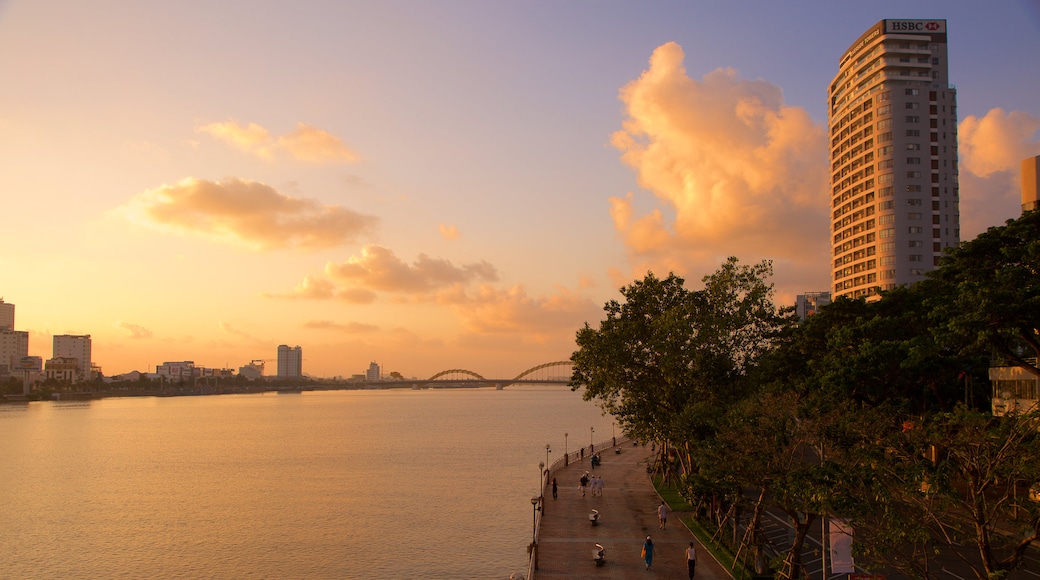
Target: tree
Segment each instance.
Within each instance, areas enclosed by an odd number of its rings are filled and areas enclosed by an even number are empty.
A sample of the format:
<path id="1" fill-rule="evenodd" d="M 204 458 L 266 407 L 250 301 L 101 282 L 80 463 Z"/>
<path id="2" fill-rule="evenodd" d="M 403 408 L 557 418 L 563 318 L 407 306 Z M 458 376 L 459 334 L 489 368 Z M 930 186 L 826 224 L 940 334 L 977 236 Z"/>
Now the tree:
<path id="1" fill-rule="evenodd" d="M 884 510 L 874 507 L 864 529 L 874 557 L 895 568 L 920 577 L 933 577 L 923 563 L 922 555 L 937 550 L 947 560 L 959 560 L 980 579 L 1000 578 L 1022 565 L 1026 550 L 1040 539 L 1040 514 L 1035 503 L 1029 500 L 1027 490 L 1030 483 L 1040 480 L 1040 417 L 1035 412 L 997 417 L 959 405 L 956 409 L 924 418 L 919 423 L 910 421 L 890 441 L 885 477 L 891 493 Z M 882 518 L 889 510 L 903 517 Z M 905 550 L 908 546 L 917 548 L 910 553 Z"/>
<path id="2" fill-rule="evenodd" d="M 586 386 L 585 399 L 598 399 L 605 410 L 616 416 L 624 428 L 635 437 L 677 443 L 700 441 L 712 435 L 721 412 L 743 397 L 741 381 L 760 356 L 770 347 L 773 337 L 793 320 L 789 312 L 779 311 L 772 302 L 773 287 L 765 281 L 773 272 L 768 260 L 752 266 L 740 265 L 736 258 L 730 258 L 713 274 L 703 278 L 705 288 L 696 292 L 685 289 L 683 279 L 673 274 L 661 281 L 649 272 L 645 278 L 621 289 L 625 303 L 612 300 L 605 305 L 606 318 L 597 329 L 587 324 L 577 332 L 578 349 L 573 355 L 572 388 Z M 690 468 L 688 452 L 683 467 Z"/>
<path id="3" fill-rule="evenodd" d="M 1037 359 L 1040 354 L 1040 210 L 1031 210 L 1015 220 L 1008 220 L 1004 226 L 994 227 L 947 253 L 939 265 L 929 276 L 950 288 L 950 297 L 942 295 L 930 301 L 933 319 L 940 338 L 967 343 L 966 349 L 991 350 L 1014 365 L 1019 366 L 1036 375 L 1040 375 Z"/>

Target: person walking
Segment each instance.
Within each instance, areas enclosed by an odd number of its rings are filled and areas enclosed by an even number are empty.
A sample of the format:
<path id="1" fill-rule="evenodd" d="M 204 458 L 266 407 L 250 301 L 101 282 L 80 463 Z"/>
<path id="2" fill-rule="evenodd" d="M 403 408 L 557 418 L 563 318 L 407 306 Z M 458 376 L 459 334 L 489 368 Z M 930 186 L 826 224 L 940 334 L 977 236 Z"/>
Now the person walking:
<path id="1" fill-rule="evenodd" d="M 557 481 L 555 477 L 553 477 L 551 483 L 552 492 L 552 496 L 554 500 L 558 498 L 558 492 Z"/>
<path id="2" fill-rule="evenodd" d="M 581 490 L 583 498 L 586 494 L 586 488 L 589 482 L 588 472 L 584 473 L 579 480 L 579 489 Z"/>
<path id="3" fill-rule="evenodd" d="M 645 563 L 646 571 L 651 569 L 654 550 L 654 545 L 650 536 L 647 536 L 643 546 L 641 554 Z"/>
<path id="4" fill-rule="evenodd" d="M 659 523 L 660 529 L 665 529 L 668 516 L 670 512 L 669 508 L 663 499 L 658 507 Z"/>
<path id="5" fill-rule="evenodd" d="M 688 576 L 689 580 L 693 580 L 694 579 L 696 563 L 696 557 L 695 544 L 691 541 L 686 551 L 686 558 L 688 566 Z"/>

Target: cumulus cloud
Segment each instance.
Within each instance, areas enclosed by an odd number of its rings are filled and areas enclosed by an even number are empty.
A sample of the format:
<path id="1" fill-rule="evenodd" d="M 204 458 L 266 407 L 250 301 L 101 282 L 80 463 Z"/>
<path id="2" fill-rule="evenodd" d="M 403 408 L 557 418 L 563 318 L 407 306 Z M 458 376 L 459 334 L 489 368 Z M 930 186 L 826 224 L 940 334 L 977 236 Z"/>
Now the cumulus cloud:
<path id="1" fill-rule="evenodd" d="M 1006 112 L 999 108 L 994 108 L 982 117 L 968 116 L 961 121 L 958 132 L 960 161 L 962 168 L 980 177 L 987 177 L 996 172 L 1013 170 L 1018 171 L 1021 160 L 1037 155 L 1040 146 L 1035 138 L 1040 126 L 1040 118 L 1021 111 Z"/>
<path id="2" fill-rule="evenodd" d="M 304 323 L 303 327 L 308 329 L 325 330 L 354 334 L 359 333 L 370 333 L 378 330 L 377 326 L 369 324 L 355 322 L 341 323 L 325 320 L 312 320 Z"/>
<path id="3" fill-rule="evenodd" d="M 359 155 L 345 145 L 341 139 L 323 130 L 304 123 L 298 123 L 295 130 L 283 136 L 272 136 L 268 130 L 254 122 L 243 126 L 234 121 L 226 121 L 204 125 L 196 128 L 197 132 L 206 133 L 240 150 L 267 160 L 274 160 L 279 153 L 284 153 L 300 161 L 315 163 L 352 163 L 360 160 Z"/>
<path id="4" fill-rule="evenodd" d="M 1021 212 L 1021 162 L 1040 153 L 1040 118 L 1021 111 L 1006 112 L 997 107 L 981 117 L 969 116 L 960 121 L 958 133 L 959 172 L 961 208 L 961 240 L 970 240 L 989 227 L 1003 224 L 1006 220 L 1017 217 Z"/>
<path id="5" fill-rule="evenodd" d="M 343 263 L 328 263 L 325 268 L 325 275 L 339 283 L 387 292 L 402 293 L 422 293 L 457 284 L 464 284 L 474 281 L 495 281 L 499 278 L 494 265 L 484 261 L 455 267 L 450 261 L 421 254 L 411 265 L 396 256 L 392 250 L 380 246 L 370 245 L 363 248 L 360 256 L 353 256 Z"/>
<path id="6" fill-rule="evenodd" d="M 456 240 L 460 235 L 455 225 L 445 225 L 441 224 L 439 227 L 439 232 L 444 239 L 449 240 Z"/>
<path id="7" fill-rule="evenodd" d="M 621 152 L 621 159 L 636 172 L 639 185 L 654 194 L 658 205 L 639 212 L 647 204 L 633 194 L 610 199 L 610 215 L 635 264 L 635 271 L 670 270 L 696 277 L 714 271 L 727 256 L 736 255 L 746 262 L 769 258 L 821 283 L 827 283 L 827 155 L 825 131 L 803 109 L 785 105 L 780 87 L 763 80 L 744 80 L 732 69 L 719 69 L 698 80 L 686 75 L 683 49 L 673 42 L 656 48 L 646 71 L 619 91 L 626 115 L 621 129 L 612 135 L 611 144 Z"/>
<path id="8" fill-rule="evenodd" d="M 153 332 L 147 328 L 134 324 L 121 321 L 117 323 L 118 327 L 127 330 L 130 334 L 130 339 L 147 339 L 153 337 Z"/>
<path id="9" fill-rule="evenodd" d="M 314 250 L 338 246 L 368 232 L 376 224 L 377 218 L 332 205 L 324 205 L 315 200 L 291 197 L 280 193 L 270 186 L 263 183 L 235 178 L 215 182 L 188 177 L 173 185 L 164 185 L 138 194 L 119 210 L 128 218 L 140 224 L 178 233 L 200 235 L 219 240 L 238 242 L 258 249 L 295 248 Z"/>
<path id="10" fill-rule="evenodd" d="M 601 306 L 593 302 L 590 298 L 563 287 L 556 287 L 553 293 L 530 297 L 523 286 L 501 289 L 481 284 L 473 293 L 457 292 L 441 295 L 438 301 L 453 307 L 467 331 L 479 334 L 523 334 L 532 339 L 541 341 L 575 331 L 587 321 L 594 322 L 602 317 Z"/>

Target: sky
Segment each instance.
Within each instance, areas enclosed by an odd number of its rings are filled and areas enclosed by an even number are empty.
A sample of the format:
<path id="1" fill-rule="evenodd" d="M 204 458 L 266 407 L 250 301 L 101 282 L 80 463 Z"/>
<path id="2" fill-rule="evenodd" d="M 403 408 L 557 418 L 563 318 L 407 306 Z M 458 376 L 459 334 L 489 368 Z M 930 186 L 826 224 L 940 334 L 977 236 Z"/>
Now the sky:
<path id="1" fill-rule="evenodd" d="M 731 255 L 748 264 L 772 260 L 777 303 L 792 304 L 796 294 L 829 289 L 826 91 L 844 51 L 873 24 L 884 18 L 944 18 L 948 20 L 950 77 L 958 92 L 962 241 L 1020 214 L 1020 160 L 1040 153 L 1040 1 L 738 1 L 484 0 L 276 1 L 0 0 L 0 297 L 16 306 L 16 329 L 30 332 L 30 354 L 50 358 L 54 334 L 91 334 L 94 361 L 107 376 L 187 359 L 199 366 L 236 369 L 252 360 L 268 360 L 267 374 L 274 374 L 277 345 L 302 346 L 304 372 L 315 377 L 351 376 L 378 362 L 384 371 L 422 378 L 456 367 L 494 378 L 509 378 L 542 363 L 569 359 L 577 329 L 603 320 L 603 305 L 648 272 L 681 275 L 694 290 Z"/>

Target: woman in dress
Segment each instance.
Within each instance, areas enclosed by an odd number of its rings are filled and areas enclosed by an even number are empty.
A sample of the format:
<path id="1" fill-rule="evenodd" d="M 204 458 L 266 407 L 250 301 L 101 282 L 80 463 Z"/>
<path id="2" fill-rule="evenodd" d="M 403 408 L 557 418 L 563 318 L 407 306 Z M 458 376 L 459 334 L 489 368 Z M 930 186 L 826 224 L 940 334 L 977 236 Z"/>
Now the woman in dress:
<path id="1" fill-rule="evenodd" d="M 652 540 L 650 536 L 647 536 L 643 546 L 642 553 L 645 565 L 647 570 L 651 569 L 653 555 L 654 549 L 654 545 Z"/>

